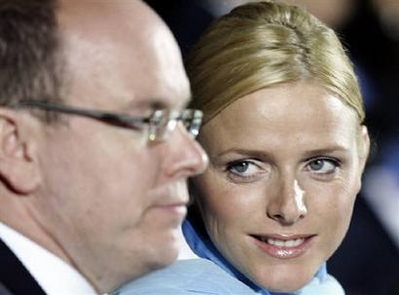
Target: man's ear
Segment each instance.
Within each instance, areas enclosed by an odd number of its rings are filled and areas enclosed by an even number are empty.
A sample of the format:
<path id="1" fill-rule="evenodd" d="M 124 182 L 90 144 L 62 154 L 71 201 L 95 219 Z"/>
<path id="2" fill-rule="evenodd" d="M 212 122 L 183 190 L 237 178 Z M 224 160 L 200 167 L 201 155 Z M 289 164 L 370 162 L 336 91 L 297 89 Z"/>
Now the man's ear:
<path id="1" fill-rule="evenodd" d="M 10 109 L 0 108 L 0 180 L 4 186 L 15 193 L 22 195 L 27 195 L 31 193 L 38 187 L 40 178 L 38 166 L 38 161 L 36 151 L 36 142 L 31 130 L 33 126 L 28 125 L 28 118 L 22 114 Z"/>

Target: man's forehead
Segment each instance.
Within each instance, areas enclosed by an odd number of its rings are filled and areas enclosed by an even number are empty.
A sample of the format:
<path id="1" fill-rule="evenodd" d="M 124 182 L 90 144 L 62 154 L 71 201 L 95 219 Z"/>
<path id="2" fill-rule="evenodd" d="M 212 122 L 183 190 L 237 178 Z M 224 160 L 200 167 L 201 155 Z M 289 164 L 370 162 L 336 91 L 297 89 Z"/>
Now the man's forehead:
<path id="1" fill-rule="evenodd" d="M 74 0 L 66 4 L 64 12 L 60 12 L 60 22 L 64 45 L 64 53 L 71 75 L 74 92 L 70 94 L 79 98 L 84 95 L 88 97 L 97 97 L 99 101 L 101 96 L 129 101 L 137 105 L 159 105 L 168 108 L 180 108 L 186 105 L 190 96 L 190 87 L 183 66 L 177 43 L 164 22 L 148 7 L 140 1 L 92 1 L 84 0 L 78 3 Z"/>
<path id="2" fill-rule="evenodd" d="M 125 27 L 136 28 L 138 34 L 142 33 L 144 34 L 154 26 L 164 23 L 157 14 L 143 2 L 138 0 L 129 1 L 125 0 L 100 1 L 96 0 L 60 0 L 59 10 L 57 10 L 60 26 L 67 30 L 72 29 L 83 31 L 88 30 L 88 33 L 95 34 L 97 30 L 101 31 L 112 30 L 116 33 L 123 30 Z"/>

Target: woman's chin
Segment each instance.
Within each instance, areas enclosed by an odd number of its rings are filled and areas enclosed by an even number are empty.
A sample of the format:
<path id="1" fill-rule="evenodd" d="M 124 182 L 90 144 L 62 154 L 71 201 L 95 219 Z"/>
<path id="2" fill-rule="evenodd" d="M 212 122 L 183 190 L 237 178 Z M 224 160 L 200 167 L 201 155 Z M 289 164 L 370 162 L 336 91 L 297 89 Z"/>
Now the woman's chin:
<path id="1" fill-rule="evenodd" d="M 268 277 L 267 279 L 257 283 L 264 288 L 273 292 L 288 293 L 296 292 L 301 289 L 306 285 L 312 280 L 313 276 L 309 275 L 310 276 L 296 275 L 278 275 L 280 276 Z"/>

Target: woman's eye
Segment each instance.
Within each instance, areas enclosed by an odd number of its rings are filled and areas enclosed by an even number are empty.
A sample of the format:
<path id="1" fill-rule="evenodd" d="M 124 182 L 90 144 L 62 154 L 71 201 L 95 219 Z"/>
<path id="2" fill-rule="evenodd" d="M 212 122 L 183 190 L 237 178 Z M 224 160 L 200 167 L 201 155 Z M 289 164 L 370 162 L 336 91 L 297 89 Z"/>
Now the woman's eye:
<path id="1" fill-rule="evenodd" d="M 267 172 L 265 168 L 263 167 L 261 163 L 255 163 L 255 161 L 245 160 L 240 160 L 238 161 L 234 161 L 227 164 L 226 170 L 230 179 L 234 181 L 241 182 L 248 182 L 253 181 L 259 178 Z"/>
<path id="2" fill-rule="evenodd" d="M 329 174 L 334 173 L 337 167 L 339 167 L 339 163 L 337 160 L 326 158 L 319 158 L 317 159 L 311 160 L 308 164 L 309 169 L 314 172 L 318 174 Z"/>
<path id="3" fill-rule="evenodd" d="M 237 162 L 230 164 L 229 163 L 228 170 L 229 171 L 236 174 L 241 174 L 246 175 L 244 174 L 249 174 L 255 170 L 257 168 L 252 166 L 256 166 L 250 162 L 246 161 L 240 161 L 242 162 Z"/>

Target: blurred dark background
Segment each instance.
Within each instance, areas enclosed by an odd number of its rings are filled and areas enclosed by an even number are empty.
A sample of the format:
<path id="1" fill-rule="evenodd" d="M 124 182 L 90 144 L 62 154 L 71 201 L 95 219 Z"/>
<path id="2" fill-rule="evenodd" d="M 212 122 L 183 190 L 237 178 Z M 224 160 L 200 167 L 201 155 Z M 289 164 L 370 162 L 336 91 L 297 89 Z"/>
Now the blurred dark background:
<path id="1" fill-rule="evenodd" d="M 328 262 L 329 272 L 335 276 L 345 288 L 347 295 L 399 295 L 399 0 L 285 0 L 305 7 L 336 30 L 348 51 L 357 71 L 366 105 L 367 117 L 366 123 L 372 138 L 372 152 L 363 181 L 363 188 L 356 202 L 352 223 L 348 234 L 340 248 Z M 238 0 L 149 0 L 145 1 L 154 8 L 170 27 L 180 46 L 184 57 L 203 31 L 213 19 L 227 12 L 233 7 L 248 1 Z"/>

